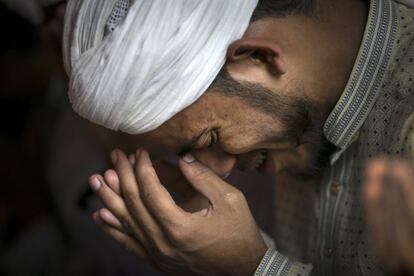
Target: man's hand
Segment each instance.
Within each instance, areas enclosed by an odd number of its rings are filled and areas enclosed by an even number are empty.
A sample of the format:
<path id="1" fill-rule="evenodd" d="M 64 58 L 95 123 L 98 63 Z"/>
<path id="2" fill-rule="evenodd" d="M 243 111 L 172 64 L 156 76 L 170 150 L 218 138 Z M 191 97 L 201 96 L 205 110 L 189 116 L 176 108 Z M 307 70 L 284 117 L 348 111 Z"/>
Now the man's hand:
<path id="1" fill-rule="evenodd" d="M 373 161 L 368 165 L 366 175 L 364 190 L 364 196 L 367 226 L 370 231 L 371 242 L 373 247 L 376 251 L 385 267 L 392 273 L 400 273 L 405 270 L 407 270 L 414 274 L 414 174 L 412 165 L 406 161 L 380 158 Z"/>
<path id="2" fill-rule="evenodd" d="M 94 215 L 95 220 L 101 225 L 102 229 L 116 240 L 134 253 L 145 258 L 163 272 L 177 274 L 220 275 L 252 275 L 266 252 L 266 247 L 248 207 L 246 200 L 241 192 L 221 179 L 210 170 L 197 161 L 190 155 L 180 159 L 179 163 L 182 173 L 198 192 L 207 198 L 210 203 L 209 207 L 193 213 L 187 212 L 178 206 L 161 183 L 152 164 L 148 154 L 145 150 L 137 150 L 134 169 L 124 153 L 117 150 L 112 153 L 112 159 L 116 170 L 104 176 L 97 175 L 90 177 L 91 185 L 106 206 Z"/>
<path id="3" fill-rule="evenodd" d="M 173 199 L 176 201 L 176 204 L 186 211 L 192 213 L 209 207 L 209 200 L 193 188 L 192 184 L 189 183 L 181 171 L 178 164 L 174 164 L 165 160 L 158 160 L 152 163 L 161 183 L 166 187 L 168 191 L 177 196 Z M 135 165 L 135 157 L 132 155 L 130 159 L 131 164 Z"/>

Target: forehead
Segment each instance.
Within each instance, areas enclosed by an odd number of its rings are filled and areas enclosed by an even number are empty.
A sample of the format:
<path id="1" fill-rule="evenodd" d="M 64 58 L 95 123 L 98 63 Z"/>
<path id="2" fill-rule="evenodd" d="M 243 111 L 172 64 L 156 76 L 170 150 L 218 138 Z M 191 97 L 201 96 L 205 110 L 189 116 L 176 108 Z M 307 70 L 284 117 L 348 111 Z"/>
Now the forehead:
<path id="1" fill-rule="evenodd" d="M 197 101 L 193 104 L 177 114 L 157 129 L 144 135 L 147 142 L 152 142 L 164 148 L 164 150 L 173 151 L 177 151 L 177 149 L 184 146 L 197 137 L 205 130 L 214 127 L 217 123 L 219 103 L 213 100 L 209 95 L 205 94 Z"/>
<path id="2" fill-rule="evenodd" d="M 256 140 L 260 136 L 264 130 L 278 126 L 274 119 L 268 115 L 248 106 L 239 99 L 235 97 L 229 97 L 214 93 L 206 93 L 195 103 L 178 114 L 150 134 L 150 141 L 160 147 L 167 151 L 177 153 L 198 140 L 198 138 L 213 129 L 218 131 L 221 142 L 227 142 L 228 146 L 235 146 L 241 143 L 250 143 Z"/>
<path id="3" fill-rule="evenodd" d="M 226 128 L 230 126 L 235 127 L 239 126 L 245 122 L 250 120 L 249 115 L 251 115 L 254 111 L 241 102 L 237 97 L 229 97 L 214 93 L 207 92 L 193 104 L 179 113 L 161 127 L 160 130 L 170 134 L 172 136 L 189 139 L 202 133 L 203 131 L 215 128 Z"/>

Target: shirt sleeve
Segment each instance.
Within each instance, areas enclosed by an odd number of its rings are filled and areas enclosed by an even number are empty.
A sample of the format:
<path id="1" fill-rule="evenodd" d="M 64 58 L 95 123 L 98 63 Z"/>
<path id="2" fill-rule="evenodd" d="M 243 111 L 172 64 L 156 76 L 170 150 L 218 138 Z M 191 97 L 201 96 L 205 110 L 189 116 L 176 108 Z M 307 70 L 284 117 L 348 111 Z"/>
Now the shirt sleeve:
<path id="1" fill-rule="evenodd" d="M 294 262 L 290 260 L 286 257 L 274 249 L 273 248 L 269 248 L 266 253 L 258 267 L 254 275 L 257 276 L 305 276 L 310 275 L 312 269 L 312 265 L 308 264 L 303 264 L 298 262 Z"/>
<path id="2" fill-rule="evenodd" d="M 310 275 L 312 269 L 312 265 L 299 263 L 300 262 L 293 262 L 283 255 L 277 251 L 274 240 L 268 235 L 264 231 L 260 230 L 260 233 L 264 240 L 268 248 L 266 253 L 258 267 L 255 273 L 255 276 L 274 276 L 272 275 L 281 276 L 303 276 Z"/>
<path id="3" fill-rule="evenodd" d="M 274 240 L 267 234 L 262 230 L 260 228 L 260 233 L 267 247 L 267 248 L 271 248 L 273 249 L 277 248 L 275 246 Z"/>

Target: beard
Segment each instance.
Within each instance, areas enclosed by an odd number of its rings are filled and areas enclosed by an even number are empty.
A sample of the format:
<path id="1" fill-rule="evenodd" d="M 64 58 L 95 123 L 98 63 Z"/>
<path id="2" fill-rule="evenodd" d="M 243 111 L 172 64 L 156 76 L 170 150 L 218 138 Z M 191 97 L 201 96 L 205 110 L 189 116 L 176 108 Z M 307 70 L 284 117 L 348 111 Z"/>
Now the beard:
<path id="1" fill-rule="evenodd" d="M 328 107 L 318 102 L 311 100 L 305 96 L 301 97 L 290 96 L 286 96 L 271 90 L 259 84 L 242 81 L 239 82 L 232 78 L 225 68 L 223 68 L 209 89 L 209 93 L 218 93 L 223 96 L 236 98 L 244 103 L 260 112 L 270 116 L 282 124 L 284 130 L 282 135 L 278 134 L 278 139 L 282 138 L 291 141 L 295 141 L 297 146 L 302 145 L 307 149 L 307 165 L 288 168 L 286 172 L 296 178 L 304 180 L 309 180 L 319 176 L 328 163 L 330 156 L 337 147 L 328 142 L 323 133 L 323 126 L 327 118 L 332 107 Z"/>

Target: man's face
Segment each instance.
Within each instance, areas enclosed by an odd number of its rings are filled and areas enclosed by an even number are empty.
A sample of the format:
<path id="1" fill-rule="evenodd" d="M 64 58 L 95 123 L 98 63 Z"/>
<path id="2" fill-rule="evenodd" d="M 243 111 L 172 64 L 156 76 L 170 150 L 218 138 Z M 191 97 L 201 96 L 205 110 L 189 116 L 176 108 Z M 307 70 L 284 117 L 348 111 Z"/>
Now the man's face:
<path id="1" fill-rule="evenodd" d="M 232 79 L 224 69 L 215 82 L 205 94 L 195 103 L 175 116 L 156 130 L 142 136 L 141 143 L 149 149 L 154 158 L 169 153 L 182 154 L 189 152 L 224 179 L 234 167 L 244 170 L 255 169 L 267 174 L 273 174 L 283 171 L 287 171 L 298 176 L 312 176 L 317 172 L 325 161 L 329 147 L 322 136 L 323 115 L 319 106 L 305 97 L 287 96 L 265 88 L 259 85 L 245 82 L 238 82 Z"/>

